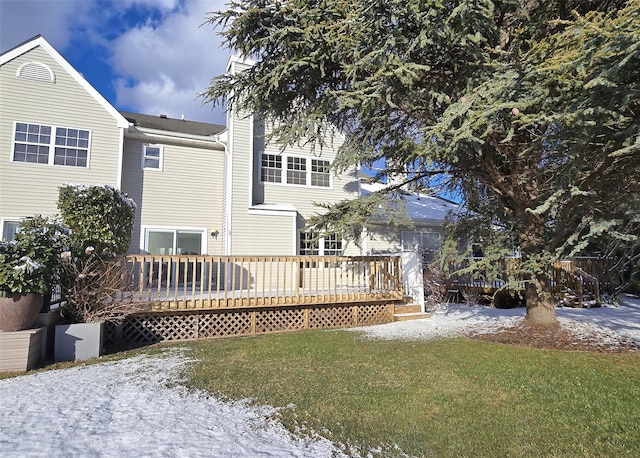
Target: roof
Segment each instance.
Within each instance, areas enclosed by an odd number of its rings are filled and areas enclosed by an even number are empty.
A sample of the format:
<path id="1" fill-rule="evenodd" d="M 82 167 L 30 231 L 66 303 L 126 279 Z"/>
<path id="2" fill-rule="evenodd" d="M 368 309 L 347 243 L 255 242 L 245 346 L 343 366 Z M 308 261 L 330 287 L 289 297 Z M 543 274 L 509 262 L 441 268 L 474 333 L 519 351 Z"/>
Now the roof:
<path id="1" fill-rule="evenodd" d="M 123 128 L 129 127 L 127 121 L 80 73 L 54 48 L 40 34 L 5 52 L 0 55 L 0 66 L 40 46 L 85 90 L 116 120 L 118 127 Z"/>
<path id="2" fill-rule="evenodd" d="M 172 118 L 169 118 L 164 115 L 157 116 L 130 112 L 120 111 L 123 116 L 137 127 L 173 132 L 202 136 L 211 136 L 219 134 L 226 129 L 226 126 L 216 124 Z"/>
<path id="3" fill-rule="evenodd" d="M 403 192 L 403 199 L 406 205 L 407 215 L 413 222 L 430 221 L 444 221 L 449 215 L 459 213 L 462 209 L 460 205 L 456 203 L 437 196 L 421 195 L 415 193 Z M 371 183 L 361 182 L 361 195 L 367 195 L 383 189 L 387 186 L 381 183 Z"/>

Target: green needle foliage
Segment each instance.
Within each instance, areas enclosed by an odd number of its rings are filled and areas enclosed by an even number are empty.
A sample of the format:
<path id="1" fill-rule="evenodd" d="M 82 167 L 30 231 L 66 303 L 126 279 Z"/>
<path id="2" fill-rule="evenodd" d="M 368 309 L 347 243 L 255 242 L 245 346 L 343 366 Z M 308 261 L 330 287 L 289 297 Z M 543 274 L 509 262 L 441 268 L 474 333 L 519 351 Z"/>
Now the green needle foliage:
<path id="1" fill-rule="evenodd" d="M 640 65 L 640 0 L 581 1 L 399 0 L 293 0 L 281 1 L 244 0 L 232 2 L 227 10 L 210 13 L 209 22 L 220 27 L 230 49 L 255 61 L 255 65 L 245 72 L 214 78 L 203 99 L 256 113 L 276 123 L 275 139 L 285 145 L 305 141 L 322 147 L 337 130 L 347 138 L 334 165 L 340 170 L 355 165 L 387 164 L 378 176 L 404 177 L 405 185 L 428 189 L 438 185 L 458 194 L 470 215 L 453 223 L 451 236 L 485 244 L 487 251 L 521 250 L 527 287 L 527 317 L 529 321 L 555 323 L 555 314 L 545 273 L 550 260 L 596 250 L 596 246 L 627 246 L 637 242 L 640 226 L 638 195 L 640 191 L 639 83 Z M 339 204 L 310 224 L 337 229 L 356 238 L 372 210 L 366 210 L 366 202 L 358 200 Z"/>

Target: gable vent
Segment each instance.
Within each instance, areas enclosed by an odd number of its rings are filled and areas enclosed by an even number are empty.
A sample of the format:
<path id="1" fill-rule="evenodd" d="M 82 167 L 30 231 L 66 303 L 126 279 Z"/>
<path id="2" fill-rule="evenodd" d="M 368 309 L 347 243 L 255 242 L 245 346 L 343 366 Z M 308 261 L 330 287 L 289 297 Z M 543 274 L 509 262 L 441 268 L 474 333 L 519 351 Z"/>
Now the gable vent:
<path id="1" fill-rule="evenodd" d="M 27 79 L 44 82 L 55 83 L 55 75 L 53 71 L 46 65 L 42 63 L 38 62 L 29 62 L 20 66 L 17 71 L 17 77 Z"/>

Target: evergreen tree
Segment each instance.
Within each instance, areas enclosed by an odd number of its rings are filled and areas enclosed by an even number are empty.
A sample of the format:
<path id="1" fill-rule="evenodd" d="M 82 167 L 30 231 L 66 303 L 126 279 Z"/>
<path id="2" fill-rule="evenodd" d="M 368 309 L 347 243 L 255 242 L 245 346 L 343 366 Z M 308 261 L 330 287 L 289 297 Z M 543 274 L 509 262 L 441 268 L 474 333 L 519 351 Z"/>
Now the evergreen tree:
<path id="1" fill-rule="evenodd" d="M 629 220 L 638 220 L 638 207 L 628 205 L 640 191 L 639 83 L 640 65 L 640 0 L 617 1 L 539 0 L 291 0 L 283 1 L 241 0 L 233 2 L 228 10 L 211 13 L 209 23 L 220 26 L 231 50 L 256 61 L 248 71 L 214 78 L 204 100 L 241 107 L 275 121 L 274 137 L 284 145 L 305 140 L 321 148 L 336 129 L 347 137 L 334 166 L 339 170 L 355 164 L 388 164 L 378 176 L 404 176 L 406 185 L 428 188 L 438 184 L 458 193 L 469 211 L 469 219 L 459 221 L 457 228 L 492 241 L 488 251 L 501 254 L 508 248 L 519 247 L 527 277 L 527 322 L 554 324 L 556 320 L 547 273 L 550 260 L 579 253 L 604 234 L 622 240 L 637 239 L 638 234 L 623 232 Z M 315 225 L 329 224 L 355 236 L 380 199 L 373 196 L 364 201 L 343 202 L 331 208 Z"/>

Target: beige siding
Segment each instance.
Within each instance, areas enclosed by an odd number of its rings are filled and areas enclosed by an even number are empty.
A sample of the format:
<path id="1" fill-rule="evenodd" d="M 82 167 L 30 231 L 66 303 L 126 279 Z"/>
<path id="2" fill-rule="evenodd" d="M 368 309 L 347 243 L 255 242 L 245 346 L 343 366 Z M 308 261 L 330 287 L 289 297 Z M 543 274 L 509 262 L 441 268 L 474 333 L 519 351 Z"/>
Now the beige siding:
<path id="1" fill-rule="evenodd" d="M 21 217 L 36 214 L 53 214 L 57 212 L 58 185 L 66 182 L 87 184 L 102 183 L 117 185 L 120 132 L 113 117 L 54 60 L 46 51 L 37 47 L 0 67 L 0 217 Z M 14 122 L 22 122 L 91 130 L 90 158 L 88 168 L 12 162 Z M 21 64 L 33 61 L 42 62 L 52 69 L 56 77 L 55 83 L 16 78 L 16 71 Z"/>
<path id="2" fill-rule="evenodd" d="M 131 251 L 137 251 L 143 244 L 143 230 L 145 226 L 172 228 L 207 228 L 207 254 L 222 255 L 222 235 L 211 236 L 212 231 L 222 232 L 223 165 L 224 153 L 221 149 L 202 148 L 176 143 L 163 143 L 163 162 L 161 171 L 142 169 L 142 145 L 149 143 L 158 143 L 128 138 L 125 142 L 125 154 L 123 168 L 123 190 L 137 202 L 137 215 Z"/>
<path id="3" fill-rule="evenodd" d="M 252 249 L 256 242 L 257 238 L 264 241 L 271 237 L 280 235 L 263 231 L 256 220 L 256 216 L 249 215 L 248 209 L 251 205 L 252 135 L 251 119 L 243 116 L 237 116 L 232 119 L 229 133 L 232 151 L 232 182 L 230 199 L 231 203 L 231 227 L 226 229 L 230 231 L 231 245 L 231 255 L 252 255 Z M 288 253 L 271 253 L 275 254 L 292 254 Z"/>
<path id="4" fill-rule="evenodd" d="M 295 208 L 298 214 L 298 226 L 303 227 L 307 217 L 323 211 L 313 202 L 333 203 L 349 198 L 356 198 L 359 192 L 357 180 L 354 173 L 350 175 L 332 176 L 332 184 L 331 188 L 268 183 L 260 183 L 260 159 L 262 153 L 280 154 L 280 148 L 276 145 L 264 146 L 264 129 L 260 121 L 252 125 L 249 118 L 235 117 L 231 131 L 234 173 L 233 226 L 232 230 L 233 238 L 232 254 L 254 254 L 255 247 L 259 246 L 262 251 L 269 249 L 268 255 L 288 255 L 297 253 L 298 241 L 298 231 L 292 226 L 277 229 L 264 223 L 268 216 L 257 216 L 249 214 L 247 206 L 263 204 L 286 204 Z M 316 155 L 307 147 L 289 147 L 283 154 L 308 158 L 315 157 L 333 162 L 339 142 L 337 140 L 334 149 L 324 149 L 320 156 Z M 347 254 L 359 254 L 360 250 L 352 244 L 347 247 Z"/>

